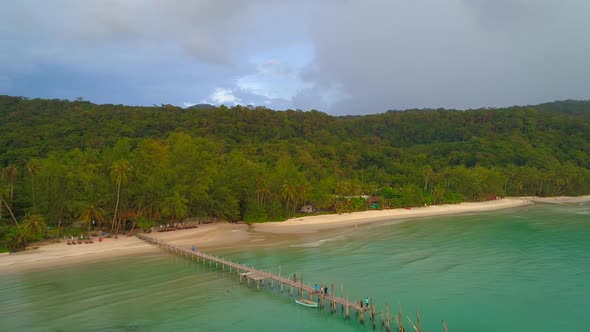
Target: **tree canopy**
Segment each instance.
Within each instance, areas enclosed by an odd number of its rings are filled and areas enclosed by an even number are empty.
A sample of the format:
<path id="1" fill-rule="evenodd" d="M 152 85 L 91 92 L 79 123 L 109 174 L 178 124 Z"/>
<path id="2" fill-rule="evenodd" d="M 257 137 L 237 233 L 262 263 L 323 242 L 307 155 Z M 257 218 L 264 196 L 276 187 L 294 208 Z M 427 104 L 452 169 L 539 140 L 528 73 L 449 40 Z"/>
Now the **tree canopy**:
<path id="1" fill-rule="evenodd" d="M 37 237 L 42 224 L 53 228 L 82 221 L 87 227 L 92 219 L 101 224 L 110 222 L 114 231 L 129 221 L 148 225 L 175 222 L 187 217 L 254 222 L 285 219 L 296 214 L 302 205 L 311 204 L 324 211 L 351 211 L 371 208 L 368 200 L 360 197 L 378 196 L 380 208 L 484 200 L 495 196 L 587 194 L 590 190 L 590 101 L 561 101 L 533 106 L 470 110 L 418 109 L 362 116 L 332 116 L 314 110 L 306 112 L 298 110 L 275 111 L 262 107 L 197 107 L 185 109 L 169 105 L 146 107 L 115 105 L 96 105 L 89 102 L 0 96 L 0 195 L 4 203 L 0 205 L 0 246 L 6 246 L 15 236 L 16 221 L 22 221 L 30 238 Z"/>

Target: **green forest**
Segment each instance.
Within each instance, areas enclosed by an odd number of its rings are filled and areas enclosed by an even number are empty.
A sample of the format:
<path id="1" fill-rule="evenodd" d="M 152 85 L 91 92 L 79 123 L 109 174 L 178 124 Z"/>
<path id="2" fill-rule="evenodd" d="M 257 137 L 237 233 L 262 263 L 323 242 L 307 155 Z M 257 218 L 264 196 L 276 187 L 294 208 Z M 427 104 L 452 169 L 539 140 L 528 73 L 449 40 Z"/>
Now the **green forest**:
<path id="1" fill-rule="evenodd" d="M 132 227 L 145 229 L 156 225 L 179 222 L 189 217 L 211 220 L 258 222 L 284 220 L 298 214 L 302 205 L 313 205 L 321 213 L 341 213 L 353 211 L 487 200 L 500 196 L 546 196 L 590 194 L 590 101 L 561 101 L 532 106 L 471 110 L 417 109 L 359 116 L 332 116 L 315 110 L 307 111 L 296 110 L 276 111 L 262 107 L 197 105 L 186 109 L 170 105 L 147 107 L 115 105 L 97 105 L 83 100 L 69 101 L 0 96 L 0 250 L 21 248 L 32 241 L 87 230 L 93 222 L 97 228 L 122 232 Z"/>

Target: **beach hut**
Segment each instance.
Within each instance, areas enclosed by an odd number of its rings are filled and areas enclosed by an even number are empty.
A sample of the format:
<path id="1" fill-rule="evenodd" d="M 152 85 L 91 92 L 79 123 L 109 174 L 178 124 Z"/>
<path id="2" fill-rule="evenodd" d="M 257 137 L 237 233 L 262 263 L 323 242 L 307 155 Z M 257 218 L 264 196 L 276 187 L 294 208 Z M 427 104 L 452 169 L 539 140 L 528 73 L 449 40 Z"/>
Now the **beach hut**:
<path id="1" fill-rule="evenodd" d="M 317 211 L 315 205 L 311 204 L 306 204 L 308 205 L 303 205 L 300 209 L 301 213 L 313 213 Z"/>
<path id="2" fill-rule="evenodd" d="M 379 209 L 381 198 L 378 196 L 371 196 L 369 200 L 369 207 L 372 209 Z"/>

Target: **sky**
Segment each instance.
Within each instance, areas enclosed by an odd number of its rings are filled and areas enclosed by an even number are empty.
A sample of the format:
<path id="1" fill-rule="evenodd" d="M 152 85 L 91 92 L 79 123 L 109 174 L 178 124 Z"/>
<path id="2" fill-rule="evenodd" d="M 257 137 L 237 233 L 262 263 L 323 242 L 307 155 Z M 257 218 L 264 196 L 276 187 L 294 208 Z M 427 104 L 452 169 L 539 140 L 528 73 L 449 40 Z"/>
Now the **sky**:
<path id="1" fill-rule="evenodd" d="M 562 99 L 590 99 L 590 1 L 584 0 L 293 0 L 166 0 L 51 0 L 2 0 L 0 4 L 0 94 L 38 98 L 83 99 L 98 103 L 137 105 L 173 104 L 183 107 L 204 103 L 219 105 L 258 105 L 276 109 L 315 109 L 335 115 L 380 113 L 394 109 L 445 107 L 461 109 L 533 104 Z"/>

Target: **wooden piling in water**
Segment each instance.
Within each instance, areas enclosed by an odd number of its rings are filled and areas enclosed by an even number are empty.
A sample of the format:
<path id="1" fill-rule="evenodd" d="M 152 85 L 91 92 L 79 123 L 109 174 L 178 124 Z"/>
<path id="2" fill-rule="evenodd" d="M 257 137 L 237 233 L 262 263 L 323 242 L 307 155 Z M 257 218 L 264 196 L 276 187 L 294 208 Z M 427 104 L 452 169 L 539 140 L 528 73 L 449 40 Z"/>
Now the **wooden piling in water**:
<path id="1" fill-rule="evenodd" d="M 371 297 L 369 306 L 370 314 L 370 318 L 372 322 L 373 331 L 376 327 L 375 310 L 375 306 L 372 298 Z"/>
<path id="2" fill-rule="evenodd" d="M 386 317 L 385 326 L 386 332 L 391 332 L 390 317 L 390 313 L 389 306 L 387 303 L 386 308 Z"/>
<path id="3" fill-rule="evenodd" d="M 346 305 L 345 318 L 348 319 L 350 318 L 350 308 L 348 298 L 346 300 Z"/>

